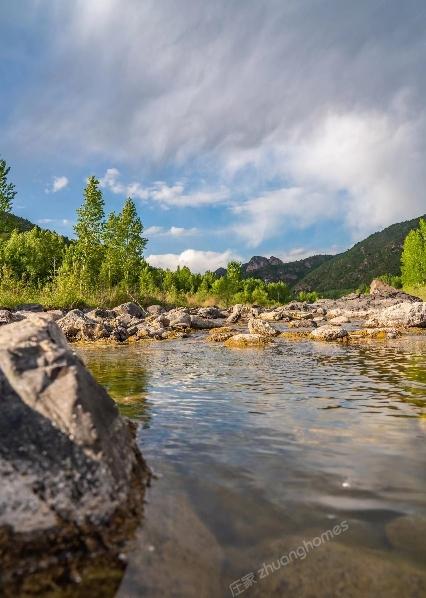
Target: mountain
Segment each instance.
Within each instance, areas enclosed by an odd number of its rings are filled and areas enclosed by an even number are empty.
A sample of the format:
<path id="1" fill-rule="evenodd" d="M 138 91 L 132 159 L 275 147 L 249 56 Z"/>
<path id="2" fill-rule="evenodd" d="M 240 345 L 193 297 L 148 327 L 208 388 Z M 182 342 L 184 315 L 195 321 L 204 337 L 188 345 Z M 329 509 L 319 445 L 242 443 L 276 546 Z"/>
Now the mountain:
<path id="1" fill-rule="evenodd" d="M 399 275 L 402 250 L 405 237 L 410 230 L 417 228 L 421 217 L 393 225 L 371 235 L 364 240 L 356 244 L 350 249 L 334 256 L 309 273 L 295 285 L 295 290 L 316 290 L 321 292 L 336 290 L 354 290 L 363 285 L 369 285 L 372 279 L 384 274 Z"/>
<path id="2" fill-rule="evenodd" d="M 242 265 L 242 271 L 244 275 L 256 278 L 261 278 L 267 282 L 284 281 L 291 286 L 295 285 L 310 273 L 321 265 L 332 259 L 333 256 L 325 255 L 316 255 L 311 257 L 291 262 L 286 263 L 276 257 L 272 256 L 268 258 L 260 256 L 255 256 L 251 258 L 249 262 Z"/>
<path id="3" fill-rule="evenodd" d="M 32 229 L 35 225 L 28 220 L 14 215 L 9 213 L 0 212 L 0 216 L 4 223 L 5 227 L 5 231 L 11 232 L 15 229 L 22 231 L 27 231 Z"/>

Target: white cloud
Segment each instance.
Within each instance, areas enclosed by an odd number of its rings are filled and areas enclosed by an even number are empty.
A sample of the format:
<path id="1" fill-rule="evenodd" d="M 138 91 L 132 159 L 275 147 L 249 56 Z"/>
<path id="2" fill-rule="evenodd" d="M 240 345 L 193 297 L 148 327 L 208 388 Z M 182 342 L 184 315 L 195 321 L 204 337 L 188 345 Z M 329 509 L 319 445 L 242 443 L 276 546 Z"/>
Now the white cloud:
<path id="1" fill-rule="evenodd" d="M 332 204 L 334 211 L 339 207 L 341 216 L 355 236 L 359 237 L 397 221 L 417 216 L 425 211 L 426 203 L 424 193 L 426 186 L 425 156 L 426 152 L 426 114 L 421 114 L 414 120 L 406 120 L 397 114 L 369 113 L 330 114 L 299 144 L 289 150 L 288 170 L 296 180 L 309 189 L 317 189 L 323 196 L 322 208 L 326 216 Z"/>
<path id="2" fill-rule="evenodd" d="M 45 190 L 46 193 L 55 193 L 67 187 L 69 183 L 69 179 L 65 176 L 55 176 L 51 185 L 47 186 Z"/>
<path id="3" fill-rule="evenodd" d="M 409 118 L 399 102 L 399 108 L 388 114 L 377 112 L 360 112 L 330 113 L 313 128 L 300 127 L 284 145 L 271 146 L 266 150 L 260 147 L 255 155 L 242 153 L 230 167 L 238 172 L 254 162 L 268 179 L 287 180 L 286 186 L 260 194 L 232 208 L 239 219 L 233 228 L 248 244 L 254 247 L 290 227 L 303 228 L 318 222 L 333 219 L 345 223 L 355 241 L 392 223 L 417 216 L 425 211 L 426 170 L 423 165 L 426 152 L 426 113 L 419 114 L 415 120 Z"/>
<path id="4" fill-rule="evenodd" d="M 181 253 L 177 254 L 171 253 L 167 254 L 149 255 L 146 259 L 152 266 L 176 270 L 177 267 L 188 266 L 194 272 L 204 272 L 208 270 L 214 271 L 220 267 L 225 267 L 229 261 L 236 259 L 240 260 L 240 257 L 230 250 L 222 252 L 206 251 L 191 249 L 187 249 Z"/>
<path id="5" fill-rule="evenodd" d="M 247 242 L 248 246 L 257 247 L 265 240 L 273 237 L 282 232 L 286 226 L 295 226 L 301 228 L 311 225 L 318 219 L 333 214 L 337 208 L 334 201 L 319 193 L 307 190 L 301 187 L 291 187 L 269 191 L 233 208 L 233 212 L 240 217 L 237 222 L 231 229 Z"/>
<path id="6" fill-rule="evenodd" d="M 194 207 L 210 205 L 225 202 L 229 197 L 229 191 L 223 186 L 216 190 L 197 190 L 186 193 L 184 184 L 180 181 L 171 186 L 162 181 L 156 181 L 151 186 L 145 187 L 138 182 L 134 182 L 125 184 L 120 181 L 120 171 L 116 168 L 108 168 L 105 174 L 100 180 L 101 186 L 108 189 L 115 194 L 125 195 L 138 198 L 142 200 L 150 200 L 166 207 L 172 206 L 179 207 Z"/>
<path id="7" fill-rule="evenodd" d="M 199 234 L 199 230 L 194 227 L 190 228 L 178 227 L 173 226 L 168 229 L 160 226 L 152 226 L 147 228 L 144 232 L 149 236 L 162 236 L 183 237 L 194 236 Z"/>
<path id="8" fill-rule="evenodd" d="M 123 195 L 144 200 L 148 199 L 149 195 L 149 191 L 136 181 L 128 184 L 124 184 L 118 180 L 120 176 L 120 171 L 116 168 L 108 168 L 104 176 L 100 180 L 101 187 L 108 189 L 115 194 Z"/>

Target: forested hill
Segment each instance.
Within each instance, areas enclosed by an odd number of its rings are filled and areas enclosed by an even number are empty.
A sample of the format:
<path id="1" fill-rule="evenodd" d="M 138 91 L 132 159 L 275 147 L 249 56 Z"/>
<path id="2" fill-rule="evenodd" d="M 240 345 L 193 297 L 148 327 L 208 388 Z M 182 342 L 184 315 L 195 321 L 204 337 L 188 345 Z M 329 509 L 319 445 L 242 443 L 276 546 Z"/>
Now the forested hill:
<path id="1" fill-rule="evenodd" d="M 294 287 L 298 290 L 314 290 L 318 291 L 345 290 L 357 289 L 362 285 L 369 285 L 372 279 L 384 274 L 399 275 L 402 250 L 404 240 L 409 231 L 418 227 L 420 217 L 412 220 L 392 225 L 379 232 L 373 234 L 346 251 L 333 257 L 309 273 Z"/>
<path id="2" fill-rule="evenodd" d="M 31 230 L 35 225 L 30 221 L 10 213 L 0 212 L 1 219 L 4 224 L 4 230 L 11 233 L 15 229 L 22 232 Z"/>
<path id="3" fill-rule="evenodd" d="M 268 282 L 284 281 L 290 286 L 294 286 L 308 274 L 333 257 L 329 255 L 317 255 L 307 258 L 291 262 L 284 262 L 273 256 L 269 258 L 258 256 L 252 257 L 249 262 L 242 265 L 242 271 L 245 276 L 250 277 L 260 278 Z"/>

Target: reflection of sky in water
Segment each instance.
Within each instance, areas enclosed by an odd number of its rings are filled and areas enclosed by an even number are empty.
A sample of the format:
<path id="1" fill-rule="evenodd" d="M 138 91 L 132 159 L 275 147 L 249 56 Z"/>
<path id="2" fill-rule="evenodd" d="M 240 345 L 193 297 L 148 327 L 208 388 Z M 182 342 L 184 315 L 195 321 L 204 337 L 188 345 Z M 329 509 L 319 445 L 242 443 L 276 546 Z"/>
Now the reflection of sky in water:
<path id="1" fill-rule="evenodd" d="M 302 533 L 313 525 L 327 530 L 327 521 L 339 517 L 367 526 L 368 533 L 362 533 L 361 544 L 369 545 L 372 537 L 382 537 L 384 523 L 399 514 L 425 513 L 424 440 L 421 417 L 426 393 L 426 340 L 426 336 L 353 346 L 304 342 L 299 343 L 283 342 L 264 350 L 228 350 L 219 345 L 208 344 L 198 337 L 189 340 L 104 349 L 90 348 L 80 351 L 99 381 L 105 384 L 119 404 L 123 413 L 145 422 L 139 438 L 145 456 L 155 471 L 165 475 L 153 485 L 152 493 L 185 494 L 197 515 L 223 547 L 266 542 L 283 533 Z M 147 508 L 153 522 L 155 505 Z M 148 516 L 147 535 L 153 529 Z"/>

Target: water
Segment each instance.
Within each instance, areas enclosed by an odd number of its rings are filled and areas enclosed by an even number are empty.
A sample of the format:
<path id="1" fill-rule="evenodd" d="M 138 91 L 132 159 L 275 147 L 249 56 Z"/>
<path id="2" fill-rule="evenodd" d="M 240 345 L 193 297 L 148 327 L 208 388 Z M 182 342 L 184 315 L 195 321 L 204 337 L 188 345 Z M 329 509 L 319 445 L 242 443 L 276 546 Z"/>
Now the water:
<path id="1" fill-rule="evenodd" d="M 92 371 L 119 404 L 122 413 L 140 422 L 139 442 L 144 455 L 157 476 L 149 490 L 145 521 L 129 547 L 129 563 L 118 594 L 122 598 L 141 596 L 300 596 L 426 596 L 426 499 L 425 452 L 426 336 L 414 335 L 393 341 L 369 342 L 352 346 L 306 342 L 279 341 L 267 349 L 232 350 L 207 342 L 202 333 L 189 339 L 116 347 L 90 347 L 78 350 Z M 327 532 L 318 545 L 302 544 Z"/>

